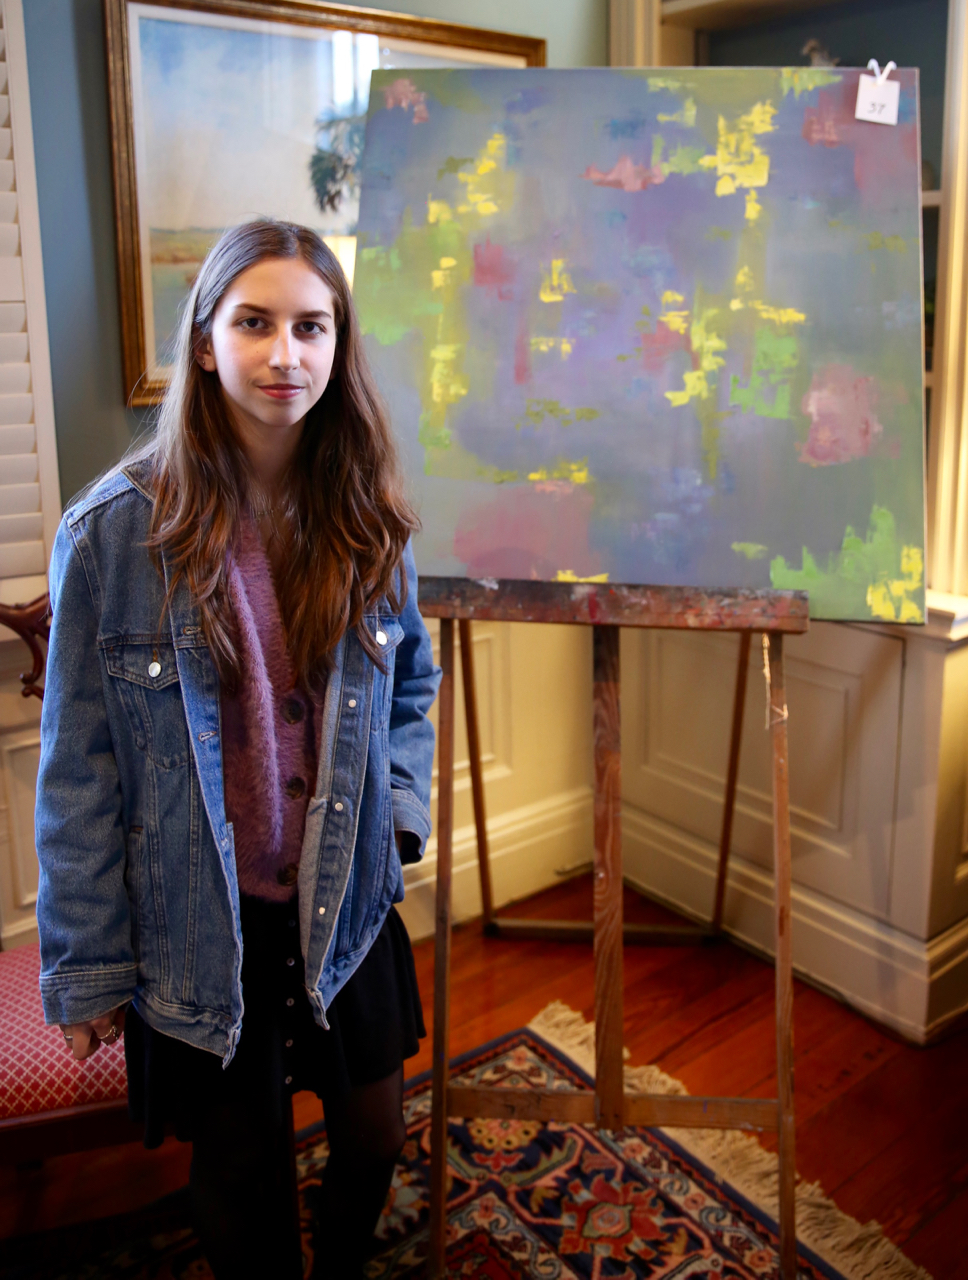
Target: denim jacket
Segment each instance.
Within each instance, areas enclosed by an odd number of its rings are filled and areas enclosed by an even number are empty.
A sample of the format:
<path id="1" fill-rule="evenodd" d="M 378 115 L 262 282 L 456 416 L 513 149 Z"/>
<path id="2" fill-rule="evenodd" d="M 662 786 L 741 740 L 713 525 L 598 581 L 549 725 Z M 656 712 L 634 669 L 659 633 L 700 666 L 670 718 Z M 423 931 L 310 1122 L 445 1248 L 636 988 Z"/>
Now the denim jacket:
<path id="1" fill-rule="evenodd" d="M 142 471 L 135 465 L 111 475 L 65 513 L 55 541 L 50 569 L 52 621 L 42 722 L 35 839 L 40 863 L 38 914 L 42 961 L 40 985 L 48 1023 L 87 1021 L 130 1000 L 155 1029 L 232 1060 L 242 1025 L 242 943 L 233 838 L 224 807 L 219 682 L 195 605 L 183 583 L 166 610 L 164 584 L 145 547 L 152 508 Z M 318 1023 L 326 1027 L 326 1008 L 369 951 L 392 903 L 403 898 L 402 870 L 393 832 L 414 833 L 409 843 L 422 855 L 430 829 L 429 799 L 434 733 L 427 716 L 441 678 L 420 613 L 412 552 L 408 546 L 404 560 L 409 599 L 398 617 L 382 606 L 364 619 L 385 654 L 386 675 L 375 666 L 353 633 L 346 633 L 335 652 L 320 716 L 319 768 L 307 815 L 298 876 L 299 931 L 309 997 Z"/>

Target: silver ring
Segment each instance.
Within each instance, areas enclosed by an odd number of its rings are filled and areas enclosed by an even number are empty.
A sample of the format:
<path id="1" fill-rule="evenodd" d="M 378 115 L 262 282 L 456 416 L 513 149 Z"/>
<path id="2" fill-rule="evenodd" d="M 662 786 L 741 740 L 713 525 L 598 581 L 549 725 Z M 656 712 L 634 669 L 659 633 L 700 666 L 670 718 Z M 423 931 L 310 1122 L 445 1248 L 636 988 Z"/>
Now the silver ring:
<path id="1" fill-rule="evenodd" d="M 99 1037 L 104 1044 L 113 1044 L 119 1039 L 121 1034 L 117 1025 L 112 1025 L 107 1036 Z"/>
<path id="2" fill-rule="evenodd" d="M 72 1043 L 73 1039 L 73 1036 L 68 1034 L 65 1032 L 61 1034 L 63 1034 L 66 1042 Z"/>

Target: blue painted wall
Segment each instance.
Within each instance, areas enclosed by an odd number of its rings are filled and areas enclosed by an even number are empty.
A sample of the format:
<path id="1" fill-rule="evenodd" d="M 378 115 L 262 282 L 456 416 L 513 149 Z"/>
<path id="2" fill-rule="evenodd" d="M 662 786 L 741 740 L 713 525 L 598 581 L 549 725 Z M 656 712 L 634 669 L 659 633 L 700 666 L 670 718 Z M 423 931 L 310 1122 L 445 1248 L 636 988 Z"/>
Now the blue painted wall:
<path id="1" fill-rule="evenodd" d="M 117 458 L 140 425 L 142 416 L 125 408 L 123 396 L 102 0 L 29 0 L 24 4 L 62 496 L 65 501 Z M 547 38 L 549 66 L 600 65 L 607 60 L 607 0 L 427 0 L 396 6 L 402 12 Z"/>
<path id="2" fill-rule="evenodd" d="M 608 0 L 419 0 L 400 3 L 395 0 L 380 7 L 418 16 L 540 37 L 547 41 L 547 65 L 551 67 L 608 65 Z"/>

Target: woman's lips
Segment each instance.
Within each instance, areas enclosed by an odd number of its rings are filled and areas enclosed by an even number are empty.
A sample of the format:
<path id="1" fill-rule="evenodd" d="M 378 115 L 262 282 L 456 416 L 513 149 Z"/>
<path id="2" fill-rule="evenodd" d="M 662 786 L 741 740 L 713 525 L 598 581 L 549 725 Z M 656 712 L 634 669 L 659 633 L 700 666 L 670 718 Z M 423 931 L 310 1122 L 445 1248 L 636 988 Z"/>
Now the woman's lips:
<path id="1" fill-rule="evenodd" d="M 263 392 L 273 398 L 280 400 L 290 400 L 294 398 L 303 391 L 303 387 L 289 384 L 268 384 L 260 387 Z"/>

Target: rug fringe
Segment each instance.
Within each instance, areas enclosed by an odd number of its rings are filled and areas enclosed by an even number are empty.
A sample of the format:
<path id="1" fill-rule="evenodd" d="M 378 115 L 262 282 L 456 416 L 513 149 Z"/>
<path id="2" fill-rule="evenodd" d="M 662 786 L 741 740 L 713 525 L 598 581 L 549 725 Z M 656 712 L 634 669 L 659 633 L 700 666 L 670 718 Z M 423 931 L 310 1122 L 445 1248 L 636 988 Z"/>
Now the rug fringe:
<path id="1" fill-rule="evenodd" d="M 842 1212 L 817 1183 L 809 1184 L 799 1181 L 796 1193 L 797 1238 L 839 1271 L 846 1280 L 931 1280 L 929 1273 L 912 1262 L 885 1235 L 877 1222 L 861 1224 Z M 778 1158 L 762 1147 L 754 1137 L 735 1131 L 668 1128 L 668 1136 L 693 1153 L 717 1175 L 775 1219 L 778 1211 Z M 590 1074 L 594 1075 L 595 1027 L 563 1002 L 557 1000 L 539 1012 L 528 1026 Z M 684 1085 L 655 1066 L 624 1067 L 625 1086 L 628 1091 L 683 1095 L 688 1092 Z"/>

